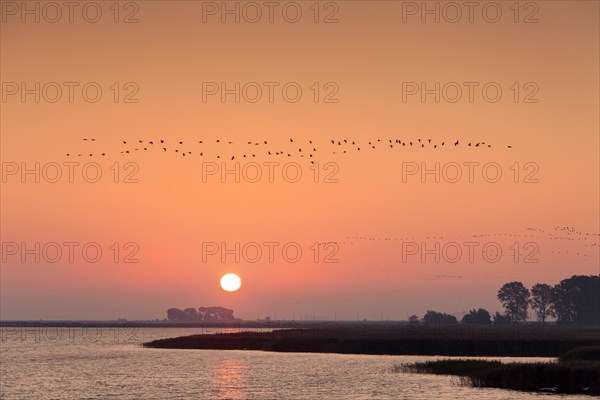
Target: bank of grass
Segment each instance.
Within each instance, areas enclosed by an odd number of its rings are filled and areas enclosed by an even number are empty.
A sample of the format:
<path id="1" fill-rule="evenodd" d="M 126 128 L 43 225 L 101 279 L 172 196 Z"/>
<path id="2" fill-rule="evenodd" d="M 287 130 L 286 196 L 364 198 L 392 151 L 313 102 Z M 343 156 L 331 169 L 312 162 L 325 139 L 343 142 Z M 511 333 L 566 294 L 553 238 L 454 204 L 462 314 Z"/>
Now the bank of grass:
<path id="1" fill-rule="evenodd" d="M 197 335 L 157 340 L 143 344 L 146 347 L 172 349 L 255 350 L 285 352 L 302 352 L 358 354 L 415 355 L 473 357 L 556 357 L 576 348 L 590 346 L 600 346 L 600 331 L 596 328 L 523 325 L 511 326 L 468 326 L 457 324 L 445 326 L 421 326 L 399 325 L 374 326 L 368 325 L 363 327 L 328 324 L 307 329 L 286 329 L 269 332 L 243 332 L 209 335 Z"/>
<path id="2" fill-rule="evenodd" d="M 558 362 L 536 363 L 517 363 L 503 364 L 498 361 L 476 360 L 465 359 L 451 360 L 446 359 L 398 366 L 393 369 L 398 372 L 426 373 L 461 376 L 461 381 L 475 387 L 489 387 L 528 391 L 537 391 L 544 390 L 559 393 L 600 395 L 600 347 L 587 347 L 572 350 L 560 357 Z"/>
<path id="3" fill-rule="evenodd" d="M 394 367 L 394 372 L 403 372 L 424 373 L 446 375 L 469 376 L 475 373 L 502 367 L 503 364 L 499 361 L 495 361 L 463 359 L 456 360 L 450 359 L 442 359 L 442 360 L 422 362 L 406 365 L 398 365 Z"/>
<path id="4" fill-rule="evenodd" d="M 564 362 L 577 360 L 600 361 L 600 346 L 588 346 L 576 348 L 565 353 L 560 355 L 559 360 L 560 362 Z"/>

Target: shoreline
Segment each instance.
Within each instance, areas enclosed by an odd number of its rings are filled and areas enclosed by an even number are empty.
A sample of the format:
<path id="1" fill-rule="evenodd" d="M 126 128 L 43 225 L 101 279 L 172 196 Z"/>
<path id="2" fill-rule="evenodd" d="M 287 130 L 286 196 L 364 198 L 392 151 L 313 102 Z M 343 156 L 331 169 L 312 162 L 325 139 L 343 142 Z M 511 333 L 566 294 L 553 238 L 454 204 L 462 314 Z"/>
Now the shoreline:
<path id="1" fill-rule="evenodd" d="M 472 387 L 484 387 L 506 389 L 530 392 L 544 392 L 560 394 L 579 394 L 596 396 L 600 395 L 600 361 L 598 357 L 600 347 L 579 349 L 579 355 L 583 355 L 583 359 L 577 360 L 575 351 L 571 353 L 574 357 L 561 357 L 555 362 L 548 363 L 544 362 L 525 363 L 517 362 L 503 364 L 499 361 L 455 359 L 445 359 L 434 361 L 419 362 L 406 365 L 398 365 L 394 367 L 394 372 L 400 372 L 424 374 L 451 375 L 460 377 L 462 383 Z"/>
<path id="2" fill-rule="evenodd" d="M 478 328 L 469 331 L 467 335 L 463 332 L 449 328 L 436 330 L 432 326 L 430 330 L 403 332 L 392 329 L 378 328 L 296 329 L 276 330 L 269 332 L 252 332 L 220 333 L 209 335 L 200 334 L 150 341 L 142 345 L 148 348 L 202 350 L 256 350 L 280 352 L 327 353 L 350 354 L 395 355 L 449 356 L 478 357 L 557 357 L 564 353 L 579 347 L 592 346 L 600 346 L 599 330 L 593 328 L 551 329 L 546 331 L 544 337 L 540 337 L 538 329 L 521 329 L 517 335 L 514 331 Z"/>

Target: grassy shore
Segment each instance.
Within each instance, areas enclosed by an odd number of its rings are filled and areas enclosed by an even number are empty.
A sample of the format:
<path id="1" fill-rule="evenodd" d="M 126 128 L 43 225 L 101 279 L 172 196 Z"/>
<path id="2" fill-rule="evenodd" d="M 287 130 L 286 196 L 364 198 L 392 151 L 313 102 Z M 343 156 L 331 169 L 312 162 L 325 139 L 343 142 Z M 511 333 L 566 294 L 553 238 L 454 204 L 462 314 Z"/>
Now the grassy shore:
<path id="1" fill-rule="evenodd" d="M 428 373 L 459 376 L 465 379 L 462 381 L 476 387 L 489 387 L 527 391 L 544 391 L 558 393 L 600 395 L 600 361 L 584 360 L 561 361 L 554 363 L 521 363 L 503 364 L 497 361 L 473 360 L 441 360 L 435 361 L 398 366 L 394 369 L 398 372 Z"/>
<path id="2" fill-rule="evenodd" d="M 570 328 L 551 326 L 481 326 L 447 325 L 449 326 L 417 327 L 403 326 L 375 328 L 351 328 L 326 326 L 322 328 L 276 330 L 272 332 L 242 332 L 210 335 L 195 335 L 151 341 L 143 346 L 154 348 L 187 349 L 221 349 L 256 350 L 286 352 L 304 352 L 358 354 L 415 355 L 479 356 L 556 357 L 578 347 L 593 346 L 600 346 L 600 331 L 596 328 Z"/>

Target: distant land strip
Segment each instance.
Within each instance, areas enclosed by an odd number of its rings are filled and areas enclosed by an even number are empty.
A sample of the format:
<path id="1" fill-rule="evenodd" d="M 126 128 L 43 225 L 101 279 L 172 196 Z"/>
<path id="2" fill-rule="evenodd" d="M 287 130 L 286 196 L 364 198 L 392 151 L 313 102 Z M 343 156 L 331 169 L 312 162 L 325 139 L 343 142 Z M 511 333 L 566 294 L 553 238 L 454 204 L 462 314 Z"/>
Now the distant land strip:
<path id="1" fill-rule="evenodd" d="M 490 357 L 502 356 L 515 357 L 556 357 L 579 346 L 600 346 L 600 330 L 596 328 L 515 326 L 498 328 L 494 327 L 465 327 L 464 326 L 440 326 L 418 327 L 424 329 L 400 330 L 389 327 L 367 327 L 361 328 L 351 327 L 303 329 L 286 329 L 269 332 L 242 332 L 207 335 L 194 335 L 150 341 L 143 345 L 149 348 L 174 349 L 247 350 L 260 350 L 264 351 L 388 355 L 465 356 Z"/>

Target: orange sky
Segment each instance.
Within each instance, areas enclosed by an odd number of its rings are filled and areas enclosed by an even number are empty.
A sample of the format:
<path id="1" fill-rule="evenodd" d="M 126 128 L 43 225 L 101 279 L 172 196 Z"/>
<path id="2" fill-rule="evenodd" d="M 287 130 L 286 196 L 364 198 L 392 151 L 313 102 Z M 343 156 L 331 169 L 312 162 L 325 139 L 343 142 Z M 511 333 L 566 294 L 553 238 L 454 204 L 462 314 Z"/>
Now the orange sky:
<path id="1" fill-rule="evenodd" d="M 499 310 L 494 294 L 503 283 L 513 280 L 554 283 L 573 274 L 599 273 L 599 4 L 593 1 L 522 2 L 516 22 L 512 2 L 498 2 L 503 13 L 497 23 L 488 22 L 478 7 L 470 24 L 466 7 L 458 23 L 445 22 L 443 5 L 438 24 L 432 15 L 403 15 L 410 2 L 364 1 L 321 3 L 317 24 L 311 2 L 296 2 L 303 12 L 298 23 L 288 23 L 280 12 L 284 7 L 293 16 L 290 2 L 277 3 L 271 24 L 266 7 L 257 23 L 244 22 L 243 3 L 239 24 L 230 16 L 202 15 L 213 3 L 185 1 L 122 2 L 117 24 L 111 2 L 97 2 L 102 11 L 99 22 L 89 23 L 77 7 L 69 24 L 67 8 L 54 24 L 55 10 L 40 8 L 40 23 L 33 14 L 22 14 L 21 2 L 3 2 L 0 34 L 2 191 L 0 232 L 3 244 L 0 303 L 1 319 L 62 319 L 163 318 L 168 307 L 220 305 L 233 308 L 237 317 L 322 318 L 353 319 L 357 317 L 397 319 L 434 309 L 454 313 L 480 306 Z M 297 263 L 288 262 L 279 251 L 271 263 L 265 255 L 256 263 L 212 256 L 203 262 L 203 242 L 228 243 L 297 243 L 304 253 Z M 424 243 L 430 248 L 474 241 L 478 247 L 497 242 L 504 255 L 497 263 L 484 259 L 480 249 L 472 263 L 465 255 L 456 262 L 421 257 Z M 65 252 L 57 263 L 21 259 L 23 242 L 32 249 L 37 241 L 41 248 L 49 243 L 80 242 L 72 263 Z M 225 82 L 228 88 L 253 82 L 244 94 L 251 98 L 257 85 L 264 90 L 260 102 L 234 101 L 234 95 L 203 97 L 203 82 Z M 258 163 L 264 176 L 256 183 L 203 175 L 210 166 L 233 168 L 236 161 L 242 170 Z M 432 168 L 460 164 L 463 177 L 457 184 L 418 175 L 403 176 L 411 166 Z M 407 82 L 447 85 L 446 97 L 406 95 Z M 38 161 L 49 175 L 57 162 L 63 175 L 56 183 L 19 174 L 23 166 L 31 170 Z M 217 284 L 225 272 L 237 272 L 244 280 L 241 291 L 225 294 Z M 315 264 L 312 243 L 337 242 L 336 263 L 324 263 L 325 248 Z M 84 259 L 80 248 L 91 241 L 99 244 L 104 256 L 95 264 Z M 98 183 L 85 182 L 80 167 L 94 161 L 103 173 Z M 287 182 L 280 173 L 285 163 L 297 163 L 303 176 L 298 183 Z M 303 90 L 297 103 L 286 102 L 281 88 L 290 81 Z M 484 99 L 481 88 L 489 82 L 502 89 L 502 98 L 493 103 Z M 82 88 L 91 81 L 102 90 L 102 98 L 94 103 L 85 100 Z M 486 182 L 480 171 L 489 162 L 503 173 L 498 183 Z M 129 241 L 137 245 L 136 263 L 123 263 Z M 32 93 L 22 98 L 21 83 L 32 89 L 40 81 L 39 104 Z M 336 167 L 335 183 L 324 183 L 327 162 Z M 478 162 L 473 182 L 468 182 L 466 163 Z M 279 162 L 272 183 L 268 179 L 268 162 Z M 419 253 L 402 258 L 411 242 L 419 244 Z M 67 162 L 77 162 L 73 184 L 69 182 Z M 457 85 L 464 91 L 456 103 L 449 102 Z M 137 183 L 122 182 L 134 166 Z M 117 241 L 121 249 L 116 264 L 111 246 Z M 337 87 L 334 104 L 322 101 Z M 275 82 L 272 103 L 265 82 Z M 465 82 L 475 82 L 472 103 Z M 532 248 L 537 262 L 522 262 Z M 331 12 L 338 23 L 322 23 Z M 320 86 L 318 102 L 314 102 L 315 82 Z M 135 89 L 135 103 L 123 102 Z M 523 183 L 530 172 L 537 182 Z M 122 23 L 129 14 L 139 22 Z M 514 242 L 521 251 L 514 261 Z M 114 184 L 115 162 L 120 173 Z M 14 255 L 10 243 L 20 244 Z M 120 88 L 115 104 L 115 81 Z"/>

